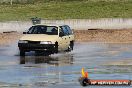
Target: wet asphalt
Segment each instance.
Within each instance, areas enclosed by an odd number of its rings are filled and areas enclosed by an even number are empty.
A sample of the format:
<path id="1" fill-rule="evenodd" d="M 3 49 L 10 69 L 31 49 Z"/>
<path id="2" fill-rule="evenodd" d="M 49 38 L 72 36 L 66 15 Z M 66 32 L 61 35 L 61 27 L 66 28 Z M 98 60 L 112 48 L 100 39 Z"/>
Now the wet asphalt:
<path id="1" fill-rule="evenodd" d="M 9 45 L 0 47 L 0 88 L 81 88 L 83 87 L 79 84 L 78 79 L 81 75 L 80 72 L 82 67 L 84 67 L 87 72 L 88 70 L 89 74 L 89 78 L 92 79 L 131 79 L 132 81 L 132 44 L 122 44 L 102 43 L 75 43 L 75 46 L 73 51 L 69 53 L 65 52 L 63 52 L 49 56 L 37 55 L 33 52 L 26 53 L 26 57 L 21 57 L 19 54 L 19 49 L 18 51 L 17 43 L 16 43 Z M 127 86 L 123 87 L 119 86 L 88 86 L 91 88 L 131 88 L 132 86 Z"/>

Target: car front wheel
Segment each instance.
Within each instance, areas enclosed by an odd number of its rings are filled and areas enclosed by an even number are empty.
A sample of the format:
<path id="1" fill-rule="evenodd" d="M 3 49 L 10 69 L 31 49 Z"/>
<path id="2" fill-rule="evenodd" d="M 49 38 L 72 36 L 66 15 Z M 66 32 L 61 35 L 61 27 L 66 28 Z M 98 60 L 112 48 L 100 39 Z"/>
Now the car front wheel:
<path id="1" fill-rule="evenodd" d="M 58 42 L 55 43 L 55 48 L 54 53 L 58 53 Z"/>
<path id="2" fill-rule="evenodd" d="M 21 50 L 20 51 L 20 56 L 25 56 L 25 51 Z"/>

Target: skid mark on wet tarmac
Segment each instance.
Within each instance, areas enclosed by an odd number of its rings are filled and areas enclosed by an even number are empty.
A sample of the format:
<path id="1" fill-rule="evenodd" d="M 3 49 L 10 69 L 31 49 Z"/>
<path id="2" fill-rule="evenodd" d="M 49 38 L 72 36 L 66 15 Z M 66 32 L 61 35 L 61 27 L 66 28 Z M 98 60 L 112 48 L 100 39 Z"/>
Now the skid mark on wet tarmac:
<path id="1" fill-rule="evenodd" d="M 118 44 L 88 43 L 76 43 L 74 49 L 75 50 L 70 53 L 62 53 L 56 54 L 49 56 L 35 56 L 34 52 L 27 53 L 25 57 L 21 57 L 19 56 L 19 52 L 17 47 L 17 43 L 14 44 L 10 46 L 0 47 L 0 86 L 4 87 L 5 86 L 11 88 L 18 88 L 20 87 L 25 88 L 29 87 L 34 88 L 44 87 L 45 88 L 68 88 L 66 87 L 73 88 L 79 88 L 81 87 L 78 82 L 78 78 L 81 76 L 80 71 L 81 67 L 85 67 L 85 70 L 89 72 L 89 76 L 90 78 L 99 79 L 114 79 L 112 78 L 121 79 L 132 79 L 131 77 L 132 73 L 132 67 L 130 62 L 129 65 L 126 62 L 124 65 L 116 64 L 112 65 L 113 62 L 116 61 L 115 62 L 128 60 L 131 61 L 132 55 L 132 45 L 130 44 Z M 115 87 L 118 88 L 122 88 L 120 87 Z M 94 87 L 97 88 L 99 87 Z"/>

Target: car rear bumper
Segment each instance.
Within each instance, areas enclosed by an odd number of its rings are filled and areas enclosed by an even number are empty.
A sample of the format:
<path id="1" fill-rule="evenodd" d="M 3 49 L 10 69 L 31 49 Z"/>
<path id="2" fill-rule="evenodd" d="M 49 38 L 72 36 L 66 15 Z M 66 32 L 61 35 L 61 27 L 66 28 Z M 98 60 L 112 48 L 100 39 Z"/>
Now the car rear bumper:
<path id="1" fill-rule="evenodd" d="M 36 44 L 22 43 L 18 43 L 19 50 L 30 51 L 54 51 L 58 50 L 58 49 L 55 44 Z"/>

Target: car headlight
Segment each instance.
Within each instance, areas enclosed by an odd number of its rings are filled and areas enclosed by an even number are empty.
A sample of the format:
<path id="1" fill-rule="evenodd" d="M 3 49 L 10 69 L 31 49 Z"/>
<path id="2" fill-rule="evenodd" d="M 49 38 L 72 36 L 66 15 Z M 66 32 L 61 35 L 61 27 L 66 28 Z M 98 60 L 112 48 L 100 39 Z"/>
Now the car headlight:
<path id="1" fill-rule="evenodd" d="M 40 44 L 52 44 L 52 42 L 50 41 L 41 41 Z"/>
<path id="2" fill-rule="evenodd" d="M 18 43 L 28 43 L 28 41 L 23 40 L 19 40 Z"/>

